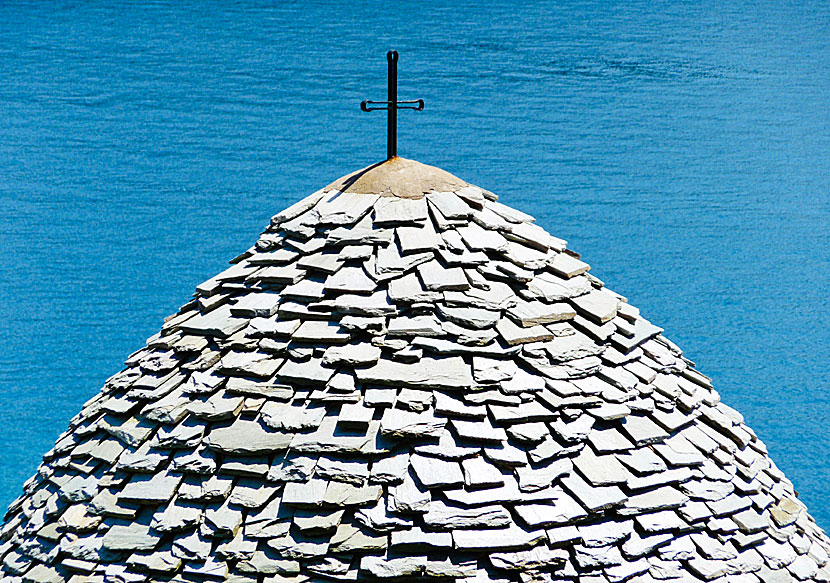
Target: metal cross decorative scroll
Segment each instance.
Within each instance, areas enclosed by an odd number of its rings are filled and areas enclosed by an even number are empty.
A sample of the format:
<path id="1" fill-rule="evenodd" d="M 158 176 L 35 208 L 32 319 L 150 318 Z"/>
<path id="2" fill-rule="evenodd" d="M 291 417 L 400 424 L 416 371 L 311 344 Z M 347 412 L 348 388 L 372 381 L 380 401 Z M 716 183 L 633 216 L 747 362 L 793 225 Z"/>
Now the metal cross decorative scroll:
<path id="1" fill-rule="evenodd" d="M 387 125 L 387 160 L 397 156 L 397 109 L 410 109 L 420 111 L 424 109 L 424 103 L 422 99 L 403 101 L 397 101 L 397 72 L 398 52 L 391 50 L 387 52 L 388 70 L 388 101 L 376 101 L 364 100 L 361 104 L 362 111 L 388 110 Z"/>

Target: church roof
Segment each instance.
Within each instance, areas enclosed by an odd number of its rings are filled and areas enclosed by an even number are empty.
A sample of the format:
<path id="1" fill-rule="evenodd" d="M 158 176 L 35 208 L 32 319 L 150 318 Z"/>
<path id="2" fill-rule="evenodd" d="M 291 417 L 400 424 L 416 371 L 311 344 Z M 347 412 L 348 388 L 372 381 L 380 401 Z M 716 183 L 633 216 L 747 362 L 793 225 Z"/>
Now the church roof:
<path id="1" fill-rule="evenodd" d="M 707 378 L 631 304 L 588 273 L 589 266 L 525 214 L 497 202 L 496 196 L 437 168 L 396 158 L 345 177 L 277 214 L 253 247 L 232 261 L 231 267 L 197 287 L 197 292 L 76 415 L 6 515 L 0 538 L 2 582 L 227 581 L 238 583 L 422 579 L 540 583 L 564 581 L 599 583 L 716 580 L 732 583 L 829 581 L 828 541 L 740 413 L 723 404 Z"/>

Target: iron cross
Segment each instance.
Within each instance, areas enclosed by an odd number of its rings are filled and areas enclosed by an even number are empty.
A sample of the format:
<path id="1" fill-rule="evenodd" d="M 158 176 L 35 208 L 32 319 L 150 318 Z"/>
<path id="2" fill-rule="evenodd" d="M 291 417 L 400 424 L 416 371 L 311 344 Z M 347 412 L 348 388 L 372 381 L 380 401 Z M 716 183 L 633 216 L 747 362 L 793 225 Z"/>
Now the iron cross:
<path id="1" fill-rule="evenodd" d="M 422 99 L 403 101 L 397 101 L 397 72 L 398 52 L 390 49 L 387 53 L 388 69 L 388 101 L 376 101 L 364 100 L 361 104 L 362 111 L 387 110 L 387 160 L 396 157 L 397 153 L 397 109 L 411 109 L 419 111 L 424 110 L 424 103 Z"/>

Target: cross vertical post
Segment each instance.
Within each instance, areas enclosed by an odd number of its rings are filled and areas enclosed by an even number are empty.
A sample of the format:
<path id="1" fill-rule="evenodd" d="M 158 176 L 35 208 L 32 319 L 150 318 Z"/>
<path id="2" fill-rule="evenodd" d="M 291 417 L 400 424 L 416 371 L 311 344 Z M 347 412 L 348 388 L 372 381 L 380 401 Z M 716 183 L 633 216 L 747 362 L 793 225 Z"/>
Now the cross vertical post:
<path id="1" fill-rule="evenodd" d="M 391 159 L 397 155 L 397 68 L 398 55 L 397 51 L 387 51 L 388 71 L 388 102 L 387 137 L 387 159 Z"/>
<path id="2" fill-rule="evenodd" d="M 424 109 L 424 103 L 423 99 L 404 101 L 398 101 L 397 88 L 397 72 L 398 52 L 391 50 L 387 52 L 388 70 L 388 78 L 387 101 L 376 101 L 364 100 L 361 104 L 361 111 L 387 110 L 387 159 L 391 159 L 397 156 L 397 114 L 399 109 L 409 109 L 420 111 Z"/>

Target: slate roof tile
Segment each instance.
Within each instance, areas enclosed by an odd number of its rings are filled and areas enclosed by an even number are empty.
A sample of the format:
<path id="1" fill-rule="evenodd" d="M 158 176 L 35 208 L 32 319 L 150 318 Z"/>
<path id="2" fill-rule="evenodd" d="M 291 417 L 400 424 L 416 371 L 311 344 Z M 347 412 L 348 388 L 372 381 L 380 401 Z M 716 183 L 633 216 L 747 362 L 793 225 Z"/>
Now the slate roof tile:
<path id="1" fill-rule="evenodd" d="M 197 296 L 170 319 L 80 411 L 8 512 L 0 538 L 0 572 L 10 581 L 146 581 L 150 572 L 171 580 L 299 583 L 323 579 L 403 578 L 534 583 L 711 580 L 772 583 L 830 580 L 830 544 L 740 414 L 723 404 L 708 379 L 634 307 L 587 272 L 589 266 L 521 212 L 496 202 L 495 196 L 432 168 L 398 158 L 396 179 L 380 164 L 382 177 L 321 190 L 274 217 L 268 231 L 227 270 L 197 287 Z M 412 187 L 405 197 L 384 191 Z"/>

